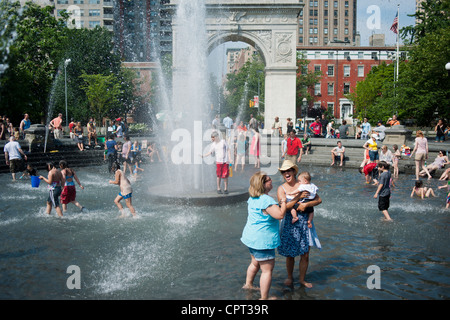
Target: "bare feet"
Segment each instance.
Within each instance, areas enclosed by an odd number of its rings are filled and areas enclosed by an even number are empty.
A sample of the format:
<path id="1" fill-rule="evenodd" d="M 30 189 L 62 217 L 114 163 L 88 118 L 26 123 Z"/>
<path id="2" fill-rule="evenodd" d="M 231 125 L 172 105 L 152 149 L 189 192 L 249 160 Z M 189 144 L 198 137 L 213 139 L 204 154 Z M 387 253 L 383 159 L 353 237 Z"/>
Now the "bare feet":
<path id="1" fill-rule="evenodd" d="M 299 220 L 299 218 L 297 217 L 293 217 L 292 220 L 292 224 L 293 224 Z"/>
<path id="2" fill-rule="evenodd" d="M 312 288 L 313 287 L 312 284 L 305 281 L 301 281 L 300 283 L 307 288 Z"/>
<path id="3" fill-rule="evenodd" d="M 285 285 L 291 287 L 293 284 L 293 279 L 291 278 L 287 278 L 284 282 Z"/>
<path id="4" fill-rule="evenodd" d="M 255 286 L 254 286 L 251 284 L 244 284 L 244 287 L 243 285 L 242 289 L 251 290 L 259 290 L 259 288 Z"/>

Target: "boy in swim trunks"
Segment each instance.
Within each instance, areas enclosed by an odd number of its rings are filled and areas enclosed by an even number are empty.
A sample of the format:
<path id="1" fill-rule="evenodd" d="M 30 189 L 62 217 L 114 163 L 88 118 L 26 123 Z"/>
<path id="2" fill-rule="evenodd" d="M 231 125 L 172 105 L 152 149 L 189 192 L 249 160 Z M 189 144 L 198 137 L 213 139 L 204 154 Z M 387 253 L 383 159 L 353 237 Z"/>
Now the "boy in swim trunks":
<path id="1" fill-rule="evenodd" d="M 121 214 L 120 217 L 125 217 L 125 215 L 122 204 L 119 202 L 123 199 L 125 199 L 126 204 L 134 218 L 137 216 L 134 208 L 132 205 L 132 190 L 130 181 L 126 177 L 124 173 L 120 169 L 120 165 L 116 163 L 113 163 L 112 170 L 115 174 L 115 180 L 110 180 L 109 183 L 112 184 L 116 184 L 120 186 L 120 191 L 118 195 L 115 199 L 114 202 L 118 207 Z"/>

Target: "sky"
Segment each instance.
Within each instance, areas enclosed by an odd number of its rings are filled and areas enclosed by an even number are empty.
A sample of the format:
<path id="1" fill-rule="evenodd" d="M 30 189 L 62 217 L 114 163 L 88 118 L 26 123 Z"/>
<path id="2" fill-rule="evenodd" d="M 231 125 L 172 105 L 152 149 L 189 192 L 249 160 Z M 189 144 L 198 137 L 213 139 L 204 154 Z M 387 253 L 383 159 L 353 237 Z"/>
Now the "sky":
<path id="1" fill-rule="evenodd" d="M 408 17 L 408 14 L 414 14 L 415 10 L 415 0 L 357 0 L 357 29 L 360 34 L 360 42 L 361 46 L 369 46 L 369 37 L 373 34 L 385 34 L 385 44 L 389 46 L 396 46 L 396 34 L 391 31 L 390 28 L 397 12 L 397 5 L 399 5 L 399 28 L 415 24 L 415 17 Z M 212 51 L 208 59 L 208 70 L 218 76 L 218 82 L 221 78 L 226 72 L 226 48 L 239 48 L 246 47 L 247 44 L 239 42 L 229 42 L 218 47 Z"/>
<path id="2" fill-rule="evenodd" d="M 358 0 L 357 5 L 357 29 L 360 33 L 361 37 L 361 46 L 369 46 L 369 38 L 372 33 L 379 34 L 385 34 L 385 41 L 386 45 L 396 45 L 396 34 L 391 31 L 390 28 L 397 12 L 397 5 L 399 5 L 399 29 L 408 25 L 412 25 L 416 22 L 414 17 L 408 17 L 408 14 L 414 14 L 415 10 L 415 0 L 380 0 L 376 1 L 372 0 Z"/>

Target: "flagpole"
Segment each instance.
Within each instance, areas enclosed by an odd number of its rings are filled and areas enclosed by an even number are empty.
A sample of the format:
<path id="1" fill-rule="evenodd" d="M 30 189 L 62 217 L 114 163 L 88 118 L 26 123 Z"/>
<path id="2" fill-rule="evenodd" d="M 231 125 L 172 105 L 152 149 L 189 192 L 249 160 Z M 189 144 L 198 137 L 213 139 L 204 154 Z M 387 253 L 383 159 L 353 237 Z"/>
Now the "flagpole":
<path id="1" fill-rule="evenodd" d="M 398 108 L 397 93 L 397 84 L 399 77 L 399 29 L 400 31 L 399 24 L 399 3 L 397 6 L 397 29 L 396 36 L 397 44 L 396 63 L 396 78 L 394 83 L 395 93 L 395 103 L 396 109 L 394 112 L 395 115 L 396 113 Z"/>
<path id="2" fill-rule="evenodd" d="M 396 64 L 397 62 L 396 75 L 396 79 L 398 82 L 399 72 L 399 29 L 400 31 L 399 22 L 399 5 L 398 3 L 397 14 L 397 35 L 396 33 L 397 39 L 397 53 L 396 57 L 397 59 Z"/>

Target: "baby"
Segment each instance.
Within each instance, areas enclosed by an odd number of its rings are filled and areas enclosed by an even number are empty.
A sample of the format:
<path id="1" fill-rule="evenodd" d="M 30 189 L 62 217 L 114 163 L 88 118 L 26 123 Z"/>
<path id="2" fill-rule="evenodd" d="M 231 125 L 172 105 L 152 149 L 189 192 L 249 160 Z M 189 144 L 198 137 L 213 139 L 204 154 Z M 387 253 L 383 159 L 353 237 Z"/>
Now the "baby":
<path id="1" fill-rule="evenodd" d="M 298 177 L 298 182 L 299 180 L 300 185 L 295 194 L 305 191 L 309 192 L 309 196 L 300 200 L 291 210 L 291 214 L 293 218 L 291 223 L 294 223 L 299 220 L 297 213 L 297 208 L 300 203 L 304 203 L 313 200 L 316 196 L 318 190 L 317 186 L 311 183 L 311 177 L 309 173 L 305 171 L 301 173 Z M 307 213 L 309 213 L 308 220 L 308 228 L 312 228 L 312 222 L 314 214 L 314 210 L 312 207 L 307 209 Z"/>
<path id="2" fill-rule="evenodd" d="M 414 194 L 415 194 L 423 199 L 425 198 L 423 197 L 428 197 L 431 195 L 434 197 L 436 197 L 432 188 L 428 188 L 423 186 L 423 181 L 419 180 L 418 179 L 415 183 L 415 185 L 413 188 L 411 195 L 412 198 Z"/>

